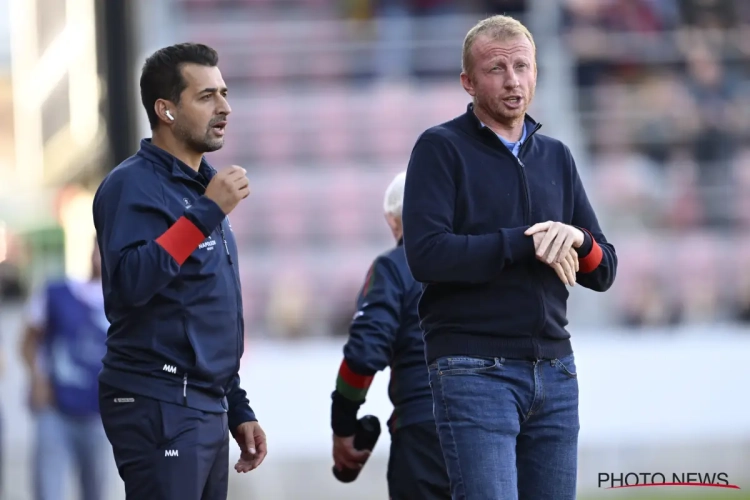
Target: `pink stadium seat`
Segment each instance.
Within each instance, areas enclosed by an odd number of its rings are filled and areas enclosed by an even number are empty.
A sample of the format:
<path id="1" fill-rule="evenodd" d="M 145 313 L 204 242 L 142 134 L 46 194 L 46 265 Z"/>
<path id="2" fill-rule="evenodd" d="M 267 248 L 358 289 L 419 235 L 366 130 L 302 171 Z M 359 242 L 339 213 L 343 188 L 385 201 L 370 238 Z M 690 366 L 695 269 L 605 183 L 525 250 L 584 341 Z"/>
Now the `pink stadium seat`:
<path id="1" fill-rule="evenodd" d="M 337 169 L 333 176 L 328 177 L 326 203 L 330 226 L 331 237 L 343 244 L 354 243 L 363 231 L 363 225 L 368 223 L 362 219 L 363 205 L 370 202 L 361 196 L 362 179 L 353 167 Z"/>
<path id="2" fill-rule="evenodd" d="M 318 161 L 325 165 L 346 161 L 350 156 L 350 149 L 354 139 L 353 129 L 356 125 L 357 117 L 353 115 L 351 110 L 348 106 L 345 95 L 341 97 L 331 94 L 327 94 L 312 101 L 313 105 L 307 118 L 308 124 L 314 124 L 309 133 L 313 136 L 311 145 Z"/>
<path id="3" fill-rule="evenodd" d="M 270 98 L 268 99 L 255 99 L 245 109 L 249 127 L 253 132 L 251 137 L 248 141 L 252 146 L 259 162 L 266 165 L 270 164 L 289 163 L 294 153 L 294 145 L 298 139 L 289 130 L 295 119 L 293 107 L 289 106 L 285 99 Z"/>
<path id="4" fill-rule="evenodd" d="M 296 171 L 289 169 L 273 172 L 271 177 L 275 182 L 267 184 L 271 190 L 265 196 L 267 220 L 275 245 L 283 246 L 300 244 L 304 239 L 306 231 L 306 217 L 305 210 L 309 203 L 306 195 L 307 191 L 306 186 L 300 180 Z"/>
<path id="5" fill-rule="evenodd" d="M 370 139 L 370 148 L 375 153 L 375 157 L 382 161 L 391 161 L 395 159 L 402 158 L 410 152 L 413 141 L 409 133 L 410 129 L 409 125 L 412 112 L 415 103 L 411 102 L 412 95 L 402 87 L 394 87 L 389 85 L 378 90 L 371 98 L 370 112 L 372 117 Z"/>

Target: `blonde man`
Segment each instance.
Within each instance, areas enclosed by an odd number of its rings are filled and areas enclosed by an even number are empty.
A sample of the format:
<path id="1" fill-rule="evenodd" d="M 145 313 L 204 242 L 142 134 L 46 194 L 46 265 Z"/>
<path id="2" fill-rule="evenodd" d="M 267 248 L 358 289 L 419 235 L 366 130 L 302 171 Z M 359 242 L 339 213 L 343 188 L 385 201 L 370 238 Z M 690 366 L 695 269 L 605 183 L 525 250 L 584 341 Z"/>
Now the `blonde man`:
<path id="1" fill-rule="evenodd" d="M 607 242 L 589 202 L 569 149 L 561 141 L 539 134 L 540 125 L 526 113 L 534 97 L 537 75 L 534 38 L 522 24 L 507 16 L 495 16 L 479 22 L 465 37 L 461 83 L 472 99 L 465 114 L 424 132 L 417 141 L 407 170 L 403 214 L 406 259 L 416 280 L 425 285 L 419 309 L 423 329 L 438 431 L 451 482 L 453 499 L 575 500 L 579 422 L 577 374 L 566 318 L 567 285 L 577 284 L 602 293 L 613 284 L 618 260 L 613 246 Z"/>

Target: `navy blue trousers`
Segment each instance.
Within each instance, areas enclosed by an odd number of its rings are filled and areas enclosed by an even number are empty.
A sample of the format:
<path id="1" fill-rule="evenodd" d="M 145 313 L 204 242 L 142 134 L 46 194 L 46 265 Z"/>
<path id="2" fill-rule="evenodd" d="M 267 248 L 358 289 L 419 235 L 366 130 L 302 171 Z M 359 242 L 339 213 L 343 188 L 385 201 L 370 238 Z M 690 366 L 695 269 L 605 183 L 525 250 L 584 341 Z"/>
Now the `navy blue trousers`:
<path id="1" fill-rule="evenodd" d="M 390 500 L 451 500 L 451 493 L 448 473 L 441 449 L 435 422 L 413 424 L 397 430 L 392 435 L 389 461 L 387 475 L 389 494 Z"/>
<path id="2" fill-rule="evenodd" d="M 229 433 L 226 413 L 209 413 L 132 394 L 100 384 L 100 410 L 104 429 L 111 444 L 119 474 L 124 482 L 127 500 L 226 500 L 228 491 L 229 457 Z"/>

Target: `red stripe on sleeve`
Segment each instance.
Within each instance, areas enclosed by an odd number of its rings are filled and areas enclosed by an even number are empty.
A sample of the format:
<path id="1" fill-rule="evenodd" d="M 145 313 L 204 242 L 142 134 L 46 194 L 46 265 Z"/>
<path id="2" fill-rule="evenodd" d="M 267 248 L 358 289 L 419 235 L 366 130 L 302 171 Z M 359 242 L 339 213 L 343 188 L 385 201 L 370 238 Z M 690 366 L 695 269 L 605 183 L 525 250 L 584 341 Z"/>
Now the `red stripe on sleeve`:
<path id="1" fill-rule="evenodd" d="M 366 376 L 357 374 L 352 371 L 351 370 L 345 360 L 343 360 L 340 367 L 339 374 L 343 381 L 347 383 L 350 386 L 357 389 L 364 389 L 369 388 L 374 378 L 373 376 Z"/>
<path id="2" fill-rule="evenodd" d="M 584 273 L 589 273 L 594 271 L 602 261 L 603 255 L 602 249 L 590 233 L 589 232 L 592 242 L 592 246 L 591 250 L 586 257 L 579 259 L 579 272 Z"/>
<path id="3" fill-rule="evenodd" d="M 197 227 L 186 217 L 182 216 L 165 232 L 156 240 L 157 244 L 163 247 L 178 264 L 182 265 L 192 253 L 205 239 L 205 237 L 201 230 Z"/>

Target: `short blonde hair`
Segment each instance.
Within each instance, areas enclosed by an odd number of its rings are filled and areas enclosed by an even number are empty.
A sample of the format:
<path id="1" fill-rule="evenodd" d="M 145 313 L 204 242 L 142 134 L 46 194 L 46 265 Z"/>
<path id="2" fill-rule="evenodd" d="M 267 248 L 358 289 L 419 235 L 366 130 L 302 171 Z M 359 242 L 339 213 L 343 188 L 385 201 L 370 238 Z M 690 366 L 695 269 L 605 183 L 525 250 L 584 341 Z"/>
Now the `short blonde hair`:
<path id="1" fill-rule="evenodd" d="M 488 36 L 493 39 L 508 39 L 520 36 L 525 36 L 530 42 L 535 55 L 536 53 L 536 47 L 533 37 L 528 29 L 519 21 L 509 16 L 501 15 L 496 15 L 482 20 L 469 30 L 464 40 L 462 56 L 462 71 L 468 73 L 472 67 L 471 52 L 472 48 L 477 38 L 483 35 Z"/>
<path id="2" fill-rule="evenodd" d="M 402 214 L 404 191 L 406 172 L 399 172 L 391 182 L 386 191 L 384 199 L 383 208 L 385 213 L 396 217 L 400 218 Z"/>

